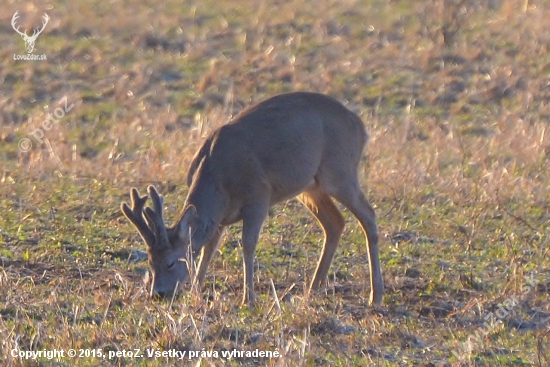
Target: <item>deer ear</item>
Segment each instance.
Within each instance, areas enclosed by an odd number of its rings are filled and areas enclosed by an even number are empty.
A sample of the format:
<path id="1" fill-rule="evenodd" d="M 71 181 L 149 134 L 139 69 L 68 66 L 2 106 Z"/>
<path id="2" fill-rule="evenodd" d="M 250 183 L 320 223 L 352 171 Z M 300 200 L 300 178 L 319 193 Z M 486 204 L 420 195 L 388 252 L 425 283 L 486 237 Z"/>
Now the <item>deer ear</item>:
<path id="1" fill-rule="evenodd" d="M 189 229 L 191 225 L 195 220 L 197 216 L 197 212 L 195 206 L 189 206 L 185 211 L 182 216 L 177 226 L 177 235 L 180 240 L 185 241 L 189 236 Z"/>

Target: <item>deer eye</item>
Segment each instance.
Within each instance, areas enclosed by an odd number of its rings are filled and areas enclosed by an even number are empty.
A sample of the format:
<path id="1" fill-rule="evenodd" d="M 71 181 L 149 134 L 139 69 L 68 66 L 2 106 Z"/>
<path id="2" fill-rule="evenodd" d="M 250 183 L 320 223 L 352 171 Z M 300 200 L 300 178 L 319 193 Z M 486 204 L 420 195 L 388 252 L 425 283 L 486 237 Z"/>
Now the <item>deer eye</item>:
<path id="1" fill-rule="evenodd" d="M 168 268 L 166 269 L 171 270 L 174 268 L 175 264 L 175 262 L 171 263 L 169 266 L 168 264 Z"/>

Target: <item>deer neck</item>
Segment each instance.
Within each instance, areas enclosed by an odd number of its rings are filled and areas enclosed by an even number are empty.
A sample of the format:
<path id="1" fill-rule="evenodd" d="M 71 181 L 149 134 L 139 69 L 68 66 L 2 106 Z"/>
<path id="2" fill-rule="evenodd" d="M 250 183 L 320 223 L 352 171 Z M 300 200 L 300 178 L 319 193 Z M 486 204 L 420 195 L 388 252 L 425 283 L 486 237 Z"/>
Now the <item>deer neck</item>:
<path id="1" fill-rule="evenodd" d="M 191 186 L 185 207 L 190 206 L 194 206 L 197 212 L 198 220 L 208 226 L 215 226 L 216 228 L 223 222 L 224 214 L 229 203 L 227 196 L 218 181 L 213 178 L 210 173 L 203 169 L 195 178 Z"/>

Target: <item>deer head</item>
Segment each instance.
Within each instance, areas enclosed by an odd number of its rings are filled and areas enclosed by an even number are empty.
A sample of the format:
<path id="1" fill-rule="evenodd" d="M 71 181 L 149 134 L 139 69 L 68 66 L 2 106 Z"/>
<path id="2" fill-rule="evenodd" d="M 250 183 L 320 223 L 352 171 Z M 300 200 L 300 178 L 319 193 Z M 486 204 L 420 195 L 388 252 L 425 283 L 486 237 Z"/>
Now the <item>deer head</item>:
<path id="1" fill-rule="evenodd" d="M 38 28 L 34 29 L 32 36 L 27 36 L 27 30 L 24 32 L 19 31 L 19 27 L 16 24 L 16 20 L 19 18 L 18 11 L 16 11 L 12 18 L 11 24 L 15 31 L 20 34 L 24 41 L 27 53 L 32 53 L 34 49 L 37 37 L 41 34 L 47 24 L 49 20 L 49 17 L 46 13 L 44 16 L 44 21 L 41 29 L 39 30 Z"/>
<path id="2" fill-rule="evenodd" d="M 149 196 L 141 196 L 136 188 L 131 189 L 131 207 L 126 203 L 122 203 L 121 209 L 125 216 L 134 224 L 147 246 L 150 267 L 153 274 L 153 284 L 151 290 L 151 296 L 157 295 L 162 297 L 175 291 L 178 285 L 185 281 L 189 275 L 190 266 L 193 262 L 194 257 L 190 248 L 190 225 L 197 213 L 193 210 L 185 211 L 175 227 L 166 227 L 162 216 L 163 204 L 163 197 L 159 194 L 154 186 L 148 186 L 148 193 L 154 207 L 144 207 Z"/>

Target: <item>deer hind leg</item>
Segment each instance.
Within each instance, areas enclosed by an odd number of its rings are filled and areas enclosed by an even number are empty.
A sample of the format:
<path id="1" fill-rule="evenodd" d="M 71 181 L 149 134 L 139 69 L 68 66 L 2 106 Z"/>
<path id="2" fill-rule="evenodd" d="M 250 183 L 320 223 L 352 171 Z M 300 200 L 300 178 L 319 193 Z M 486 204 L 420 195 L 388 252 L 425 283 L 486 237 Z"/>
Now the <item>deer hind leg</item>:
<path id="1" fill-rule="evenodd" d="M 312 291 L 318 290 L 325 280 L 345 225 L 344 219 L 332 200 L 329 194 L 317 187 L 306 191 L 297 198 L 309 209 L 316 218 L 324 230 L 325 235 L 323 248 L 313 280 L 310 287 Z"/>
<path id="2" fill-rule="evenodd" d="M 332 195 L 349 210 L 350 210 L 359 221 L 367 238 L 371 281 L 371 285 L 370 304 L 381 305 L 384 289 L 380 265 L 378 244 L 379 240 L 375 214 L 374 210 L 364 195 L 360 188 L 358 183 L 351 181 L 342 180 L 339 182 L 347 182 L 346 187 L 342 187 Z"/>
<path id="3" fill-rule="evenodd" d="M 207 272 L 208 267 L 212 260 L 214 255 L 219 247 L 221 239 L 225 230 L 225 226 L 220 226 L 216 231 L 214 237 L 203 247 L 195 283 L 199 286 L 201 286 L 203 282 Z"/>

